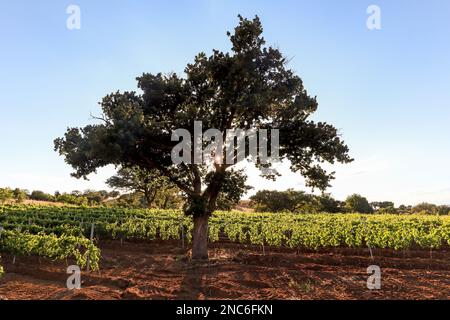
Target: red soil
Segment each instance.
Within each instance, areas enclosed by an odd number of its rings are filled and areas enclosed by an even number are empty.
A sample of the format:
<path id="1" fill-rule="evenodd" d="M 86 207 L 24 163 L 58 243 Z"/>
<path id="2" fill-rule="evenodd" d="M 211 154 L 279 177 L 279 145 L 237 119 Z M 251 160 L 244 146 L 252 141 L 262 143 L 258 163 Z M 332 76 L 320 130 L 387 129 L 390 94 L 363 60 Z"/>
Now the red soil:
<path id="1" fill-rule="evenodd" d="M 422 251 L 395 252 L 390 250 L 376 250 L 372 261 L 367 250 L 333 249 L 320 252 L 301 252 L 265 248 L 265 256 L 260 247 L 224 243 L 211 245 L 209 262 L 193 262 L 188 259 L 186 250 L 181 249 L 178 242 L 142 242 L 138 243 L 111 241 L 101 241 L 99 245 L 102 250 L 101 270 L 97 272 L 82 272 L 82 289 L 73 291 L 66 289 L 66 262 L 54 262 L 47 259 L 32 257 L 18 257 L 13 265 L 11 256 L 3 255 L 1 261 L 7 273 L 0 281 L 0 299 L 448 299 L 450 295 L 450 251 L 441 250 L 436 252 Z M 367 275 L 366 270 L 369 265 L 379 265 L 382 271 L 382 289 L 372 291 L 366 288 Z"/>

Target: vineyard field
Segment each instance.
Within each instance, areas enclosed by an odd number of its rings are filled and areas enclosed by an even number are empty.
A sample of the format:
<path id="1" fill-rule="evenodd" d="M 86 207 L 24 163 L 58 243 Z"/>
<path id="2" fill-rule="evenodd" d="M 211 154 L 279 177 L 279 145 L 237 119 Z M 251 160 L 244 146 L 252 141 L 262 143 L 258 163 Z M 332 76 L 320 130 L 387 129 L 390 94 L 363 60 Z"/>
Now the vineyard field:
<path id="1" fill-rule="evenodd" d="M 335 266 L 346 260 L 357 275 L 362 260 L 364 264 L 381 263 L 376 260 L 383 259 L 383 265 L 395 267 L 399 266 L 419 268 L 413 272 L 419 280 L 422 268 L 431 268 L 438 275 L 447 272 L 446 258 L 450 247 L 450 216 L 338 214 L 247 213 L 235 212 L 215 212 L 209 219 L 209 240 L 211 247 L 212 264 L 224 263 L 240 273 L 261 263 L 277 276 L 276 261 L 292 261 L 283 266 L 287 273 L 302 278 L 302 269 L 297 269 L 296 264 L 309 269 L 308 260 L 317 268 L 318 263 L 329 272 L 338 272 Z M 192 220 L 177 210 L 142 210 L 95 207 L 60 207 L 17 205 L 5 205 L 0 208 L 0 259 L 0 275 L 3 274 L 4 294 L 16 282 L 6 279 L 15 279 L 17 273 L 34 274 L 39 287 L 48 285 L 39 278 L 54 279 L 45 270 L 50 269 L 57 274 L 63 271 L 69 260 L 85 270 L 97 271 L 89 276 L 93 286 L 100 281 L 108 285 L 112 280 L 98 278 L 102 274 L 113 274 L 119 269 L 125 274 L 136 268 L 145 269 L 150 265 L 159 269 L 161 279 L 165 279 L 166 266 L 187 277 L 191 266 L 184 258 L 191 242 Z M 403 250 L 403 255 L 408 251 L 427 256 L 429 260 L 408 258 L 401 263 L 380 255 Z M 287 284 L 297 297 L 307 297 L 290 277 Z M 368 253 L 364 256 L 342 256 L 339 250 L 353 250 L 357 252 L 362 249 Z M 35 263 L 41 256 L 62 265 L 55 269 L 55 264 Z M 173 299 L 181 293 L 173 290 L 162 295 Z M 237 288 L 242 288 L 240 280 L 227 273 Z M 271 282 L 270 277 L 264 279 L 260 270 L 255 281 Z M 345 272 L 329 281 L 347 281 Z M 318 297 L 327 297 L 328 293 L 323 287 L 317 293 Z M 323 273 L 317 271 L 315 283 L 323 281 Z M 415 290 L 422 290 L 426 285 L 416 280 Z M 195 288 L 188 287 L 189 295 L 183 297 L 194 298 Z M 377 256 L 372 261 L 368 255 L 369 247 Z M 285 297 L 286 292 L 278 290 L 274 297 Z M 57 278 L 57 283 L 63 283 L 64 272 Z M 392 276 L 391 285 L 395 286 L 398 276 Z M 21 278 L 24 286 L 30 286 L 29 280 Z M 264 297 L 264 293 L 254 288 L 258 293 L 257 297 Z M 361 296 L 362 291 L 350 293 L 355 296 Z M 146 297 L 155 297 L 152 293 L 141 294 Z M 131 281 L 142 278 L 136 273 Z M 117 262 L 116 254 L 120 254 L 121 263 Z M 247 277 L 251 278 L 256 275 L 249 271 Z M 406 276 L 401 281 L 412 283 Z M 440 291 L 435 291 L 432 296 L 440 296 Z M 154 256 L 146 248 L 154 248 Z M 134 253 L 134 246 L 139 248 L 139 253 Z M 157 281 L 150 276 L 146 281 Z M 287 285 L 276 284 L 277 289 Z M 126 291 L 121 293 L 127 296 L 131 293 Z M 414 296 L 409 290 L 405 295 Z M 219 290 L 217 294 L 222 297 L 223 293 Z M 330 255 L 323 252 L 337 252 Z M 173 283 L 171 288 L 176 288 L 177 284 Z M 354 283 L 347 290 L 353 290 Z M 264 249 L 271 254 L 266 256 Z M 434 251 L 432 258 L 428 253 Z M 304 253 L 297 256 L 299 250 Z M 332 297 L 339 298 L 341 294 Z"/>
<path id="2" fill-rule="evenodd" d="M 235 243 L 314 249 L 338 247 L 359 248 L 363 247 L 401 249 L 416 248 L 437 249 L 450 244 L 450 217 L 446 216 L 338 214 L 247 213 L 239 212 L 215 212 L 209 222 L 209 240 L 214 243 L 224 238 Z M 16 206 L 0 206 L 0 225 L 4 230 L 0 236 L 0 251 L 21 255 L 32 255 L 45 256 L 56 259 L 75 258 L 80 265 L 84 266 L 89 255 L 92 268 L 97 268 L 100 254 L 99 249 L 94 245 L 97 237 L 126 240 L 138 239 L 143 240 L 155 240 L 184 239 L 188 244 L 191 240 L 192 219 L 183 215 L 179 210 L 143 210 L 78 207 L 64 207 Z M 90 240 L 90 232 L 95 230 L 94 239 Z"/>

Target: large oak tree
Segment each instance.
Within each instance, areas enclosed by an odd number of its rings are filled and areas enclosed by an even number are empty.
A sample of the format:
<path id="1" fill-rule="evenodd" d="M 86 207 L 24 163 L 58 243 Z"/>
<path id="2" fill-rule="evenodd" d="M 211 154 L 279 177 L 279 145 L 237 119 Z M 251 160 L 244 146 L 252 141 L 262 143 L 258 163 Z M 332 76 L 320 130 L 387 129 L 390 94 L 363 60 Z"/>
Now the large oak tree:
<path id="1" fill-rule="evenodd" d="M 308 186 L 324 190 L 334 175 L 325 171 L 320 164 L 324 162 L 349 162 L 348 148 L 339 137 L 336 127 L 323 122 L 315 122 L 309 119 L 318 107 L 316 98 L 308 95 L 300 78 L 287 67 L 287 60 L 278 49 L 265 45 L 262 26 L 258 17 L 249 20 L 239 16 L 239 23 L 233 33 L 227 32 L 232 45 L 231 52 L 224 53 L 215 49 L 209 57 L 204 52 L 197 55 L 193 63 L 187 65 L 184 76 L 145 73 L 136 79 L 142 92 L 116 92 L 104 97 L 100 104 L 103 112 L 100 123 L 79 128 L 69 128 L 63 138 L 55 139 L 55 148 L 76 171 L 72 175 L 78 178 L 86 177 L 98 168 L 111 164 L 124 167 L 137 166 L 148 169 L 157 169 L 187 195 L 188 203 L 184 212 L 194 218 L 192 258 L 204 260 L 208 256 L 207 245 L 208 218 L 215 209 L 220 193 L 225 186 L 229 189 L 233 183 L 238 191 L 245 192 L 241 171 L 232 169 L 232 164 L 211 163 L 193 164 L 186 163 L 174 164 L 171 158 L 171 151 L 178 142 L 171 141 L 172 130 L 183 128 L 194 134 L 194 121 L 202 121 L 203 129 L 215 128 L 225 133 L 226 129 L 279 129 L 279 157 L 290 162 L 292 171 L 301 173 L 305 178 Z M 262 170 L 262 175 L 268 178 L 274 178 L 273 172 L 265 170 L 269 165 L 254 158 L 256 167 Z"/>

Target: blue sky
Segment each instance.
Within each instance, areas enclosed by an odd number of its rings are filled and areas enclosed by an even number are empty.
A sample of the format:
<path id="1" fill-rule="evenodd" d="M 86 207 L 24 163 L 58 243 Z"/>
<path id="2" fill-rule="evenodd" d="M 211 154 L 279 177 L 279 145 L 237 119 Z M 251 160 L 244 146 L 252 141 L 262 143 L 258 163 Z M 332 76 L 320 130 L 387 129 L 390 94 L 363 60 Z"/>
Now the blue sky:
<path id="1" fill-rule="evenodd" d="M 450 0 L 343 1 L 235 1 L 231 0 L 189 1 L 57 1 L 0 0 L 0 112 L 0 185 L 43 190 L 50 192 L 104 188 L 104 180 L 114 172 L 110 167 L 102 170 L 89 181 L 79 181 L 69 176 L 71 170 L 53 150 L 53 139 L 63 134 L 67 126 L 83 126 L 91 122 L 90 114 L 99 115 L 98 101 L 106 94 L 118 90 L 132 90 L 136 88 L 135 77 L 145 72 L 181 72 L 199 51 L 210 53 L 213 48 L 229 50 L 229 43 L 225 33 L 236 25 L 238 12 L 248 18 L 258 14 L 264 26 L 267 43 L 278 47 L 291 60 L 290 65 L 302 78 L 308 91 L 319 98 L 319 110 L 313 118 L 329 122 L 338 127 L 356 161 L 350 165 L 329 167 L 337 173 L 330 192 L 340 200 L 352 193 L 361 193 L 371 201 L 384 200 L 413 204 L 423 201 L 450 204 Z M 249 169 L 250 183 L 262 188 L 304 188 L 302 178 L 281 166 L 284 177 L 274 183 L 259 179 L 254 169 Z M 381 8 L 381 30 L 368 30 L 366 26 L 367 8 L 372 3 Z M 66 9 L 72 3 L 81 8 L 81 30 L 68 30 Z"/>

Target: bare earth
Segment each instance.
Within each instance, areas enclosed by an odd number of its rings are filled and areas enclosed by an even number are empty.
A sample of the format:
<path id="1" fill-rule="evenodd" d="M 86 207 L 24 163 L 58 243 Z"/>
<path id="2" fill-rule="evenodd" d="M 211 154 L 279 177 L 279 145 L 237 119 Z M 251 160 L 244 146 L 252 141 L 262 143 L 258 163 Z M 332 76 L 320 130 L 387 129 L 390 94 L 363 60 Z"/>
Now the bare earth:
<path id="1" fill-rule="evenodd" d="M 332 249 L 319 252 L 310 252 L 265 248 L 265 255 L 260 247 L 226 243 L 211 245 L 210 254 L 211 259 L 207 262 L 192 262 L 187 257 L 188 252 L 180 248 L 179 242 L 139 242 L 101 241 L 99 245 L 102 250 L 101 270 L 97 272 L 82 272 L 82 289 L 70 291 L 66 287 L 66 267 L 72 262 L 54 262 L 48 259 L 32 257 L 18 257 L 13 265 L 11 256 L 3 255 L 0 262 L 8 273 L 0 280 L 0 299 L 277 299 L 448 299 L 450 295 L 450 251 L 406 251 L 376 250 L 372 261 L 368 250 Z M 382 270 L 382 289 L 373 291 L 366 288 L 367 276 L 366 270 L 369 265 L 379 265 Z"/>

